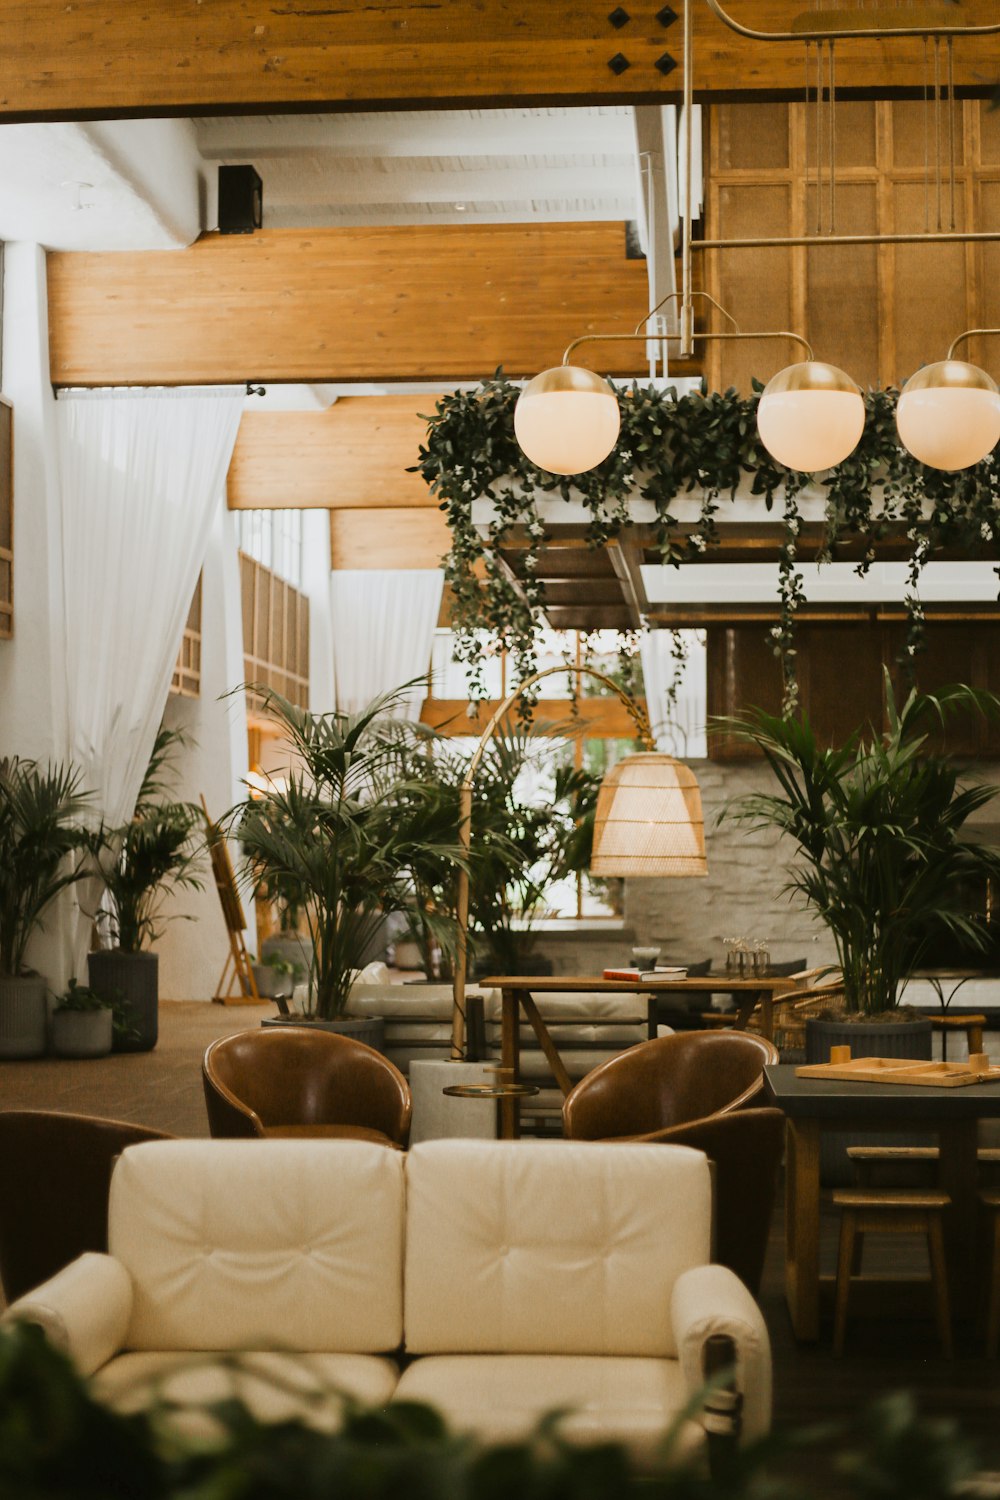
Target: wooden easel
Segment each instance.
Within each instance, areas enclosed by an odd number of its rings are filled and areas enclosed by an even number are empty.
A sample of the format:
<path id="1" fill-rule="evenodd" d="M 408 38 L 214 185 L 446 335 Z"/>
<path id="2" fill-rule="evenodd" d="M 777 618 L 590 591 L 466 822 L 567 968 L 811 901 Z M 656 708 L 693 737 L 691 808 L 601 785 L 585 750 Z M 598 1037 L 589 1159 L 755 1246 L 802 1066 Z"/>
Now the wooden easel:
<path id="1" fill-rule="evenodd" d="M 266 1004 L 270 1002 L 259 995 L 243 936 L 246 922 L 226 842 L 220 828 L 210 817 L 205 799 L 203 794 L 201 800 L 207 830 L 207 840 L 213 873 L 228 934 L 230 948 L 212 1001 L 222 1004 Z"/>

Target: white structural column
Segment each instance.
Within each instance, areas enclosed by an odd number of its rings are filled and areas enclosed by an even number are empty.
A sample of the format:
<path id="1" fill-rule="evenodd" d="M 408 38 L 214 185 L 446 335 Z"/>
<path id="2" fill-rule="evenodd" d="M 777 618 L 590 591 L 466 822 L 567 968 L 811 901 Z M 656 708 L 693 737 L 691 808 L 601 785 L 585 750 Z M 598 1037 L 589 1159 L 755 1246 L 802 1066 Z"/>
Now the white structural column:
<path id="1" fill-rule="evenodd" d="M 443 574 L 436 569 L 388 571 L 368 570 L 336 570 L 331 576 L 331 620 L 337 709 L 355 713 L 376 697 L 428 673 L 434 636 L 441 605 Z M 426 691 L 422 684 L 409 692 L 402 717 L 417 721 Z"/>
<path id="2" fill-rule="evenodd" d="M 640 653 L 649 719 L 659 750 L 682 759 L 704 758 L 707 754 L 706 725 L 707 703 L 706 648 L 703 633 L 693 630 L 681 631 L 687 654 L 674 705 L 669 704 L 668 692 L 674 677 L 676 665 L 673 653 L 673 631 L 646 629 L 640 637 Z"/>

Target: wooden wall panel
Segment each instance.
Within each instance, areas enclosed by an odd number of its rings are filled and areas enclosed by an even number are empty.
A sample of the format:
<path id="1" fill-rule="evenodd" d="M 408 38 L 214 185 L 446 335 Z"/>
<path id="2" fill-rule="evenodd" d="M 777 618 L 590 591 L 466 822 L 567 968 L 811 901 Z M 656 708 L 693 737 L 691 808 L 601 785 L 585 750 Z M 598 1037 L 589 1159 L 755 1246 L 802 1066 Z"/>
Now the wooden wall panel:
<path id="1" fill-rule="evenodd" d="M 300 707 L 309 708 L 309 601 L 307 596 L 242 551 L 239 555 L 243 622 L 245 683 L 261 687 L 269 687 Z M 260 696 L 248 692 L 248 707 L 252 713 L 260 708 Z"/>
<path id="2" fill-rule="evenodd" d="M 366 507 L 438 506 L 420 475 L 405 472 L 417 460 L 420 444 L 426 439 L 426 414 L 432 413 L 437 399 L 432 392 L 424 396 L 380 396 L 339 398 L 326 412 L 246 411 L 242 418 L 226 484 L 229 509 L 280 508 L 350 509 Z"/>
<path id="3" fill-rule="evenodd" d="M 451 535 L 443 513 L 436 509 L 381 509 L 371 510 L 340 510 L 331 512 L 331 569 L 426 569 L 439 567 L 451 544 Z"/>
<path id="4" fill-rule="evenodd" d="M 4 69 L 0 95 L 0 114 L 21 118 L 107 117 L 114 114 L 213 113 L 225 108 L 463 102 L 510 103 L 588 98 L 670 100 L 680 95 L 682 72 L 661 60 L 682 60 L 680 28 L 657 0 L 631 0 L 621 30 L 611 25 L 609 0 L 479 0 L 475 5 L 398 0 L 296 0 L 294 6 L 276 6 L 260 0 L 161 0 L 155 5 L 122 4 L 119 0 L 3 0 Z M 695 85 L 702 97 L 800 92 L 802 84 L 802 44 L 751 42 L 728 29 L 699 1 L 694 7 Z M 838 46 L 838 89 L 919 91 L 922 50 L 918 39 L 887 45 L 873 37 Z M 956 83 L 985 95 L 1000 72 L 1000 41 L 996 37 L 955 42 Z M 786 30 L 794 10 L 785 0 L 734 1 L 736 18 L 765 30 Z M 982 23 L 996 19 L 990 0 L 964 0 L 963 15 Z M 627 63 L 622 71 L 608 66 L 619 53 Z"/>
<path id="5" fill-rule="evenodd" d="M 262 231 L 250 236 L 207 234 L 187 251 L 132 253 L 53 253 L 48 258 L 51 373 L 54 384 L 206 383 L 248 380 L 301 381 L 480 378 L 502 364 L 511 375 L 532 374 L 558 362 L 567 343 L 588 331 L 631 331 L 648 309 L 645 261 L 626 259 L 622 224 L 597 224 L 473 225 Z M 581 351 L 611 373 L 628 373 L 641 364 L 641 345 L 611 345 Z"/>

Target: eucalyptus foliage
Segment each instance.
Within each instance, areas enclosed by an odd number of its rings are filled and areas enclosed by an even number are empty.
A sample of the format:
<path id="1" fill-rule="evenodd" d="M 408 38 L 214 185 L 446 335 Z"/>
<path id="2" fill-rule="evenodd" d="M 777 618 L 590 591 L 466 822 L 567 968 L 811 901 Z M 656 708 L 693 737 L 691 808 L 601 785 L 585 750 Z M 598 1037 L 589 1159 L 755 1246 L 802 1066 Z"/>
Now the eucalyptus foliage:
<path id="1" fill-rule="evenodd" d="M 87 811 L 89 794 L 80 790 L 80 777 L 72 768 L 57 765 L 42 768 L 36 761 L 15 756 L 0 761 L 0 975 L 17 976 L 23 973 L 26 946 L 53 898 L 84 875 L 79 857 L 87 840 L 81 822 Z"/>
<path id="2" fill-rule="evenodd" d="M 682 395 L 641 386 L 618 390 L 622 431 L 612 455 L 592 472 L 569 477 L 554 476 L 533 466 L 514 440 L 513 409 L 520 391 L 499 372 L 475 391 L 456 391 L 438 401 L 416 468 L 439 500 L 453 535 L 445 573 L 455 599 L 454 619 L 459 655 L 480 684 L 483 631 L 510 653 L 520 679 L 534 670 L 534 639 L 545 604 L 545 585 L 538 575 L 540 553 L 548 539 L 535 499 L 553 495 L 581 500 L 589 512 L 588 543 L 602 547 L 629 524 L 628 502 L 638 496 L 655 504 L 657 541 L 663 563 L 673 565 L 702 556 L 718 543 L 718 519 L 744 478 L 767 512 L 779 510 L 785 523 L 779 568 L 780 621 L 770 634 L 784 671 L 786 710 L 796 702 L 794 621 L 803 593 L 796 552 L 801 523 L 797 498 L 809 477 L 786 469 L 770 456 L 759 441 L 755 417 L 761 384 L 746 398 L 733 391 Z M 997 450 L 976 467 L 952 474 L 925 467 L 898 444 L 895 423 L 895 390 L 869 391 L 864 432 L 855 452 L 819 480 L 826 492 L 823 558 L 828 559 L 840 540 L 860 541 L 865 551 L 857 572 L 864 574 L 875 559 L 875 543 L 891 529 L 905 531 L 910 543 L 907 658 L 920 651 L 925 626 L 918 591 L 921 568 L 938 547 L 951 546 L 995 558 L 1000 525 L 1000 461 Z M 515 528 L 522 528 L 527 541 L 522 575 L 515 584 L 501 563 L 498 551 Z M 700 522 L 689 535 L 681 536 L 674 501 L 696 489 L 702 492 Z M 496 511 L 485 538 L 472 523 L 471 507 L 477 499 L 490 499 Z"/>
<path id="3" fill-rule="evenodd" d="M 201 888 L 199 869 L 204 851 L 204 840 L 200 834 L 203 814 L 196 804 L 171 798 L 169 787 L 171 758 L 183 739 L 181 731 L 159 727 L 131 820 L 117 828 L 101 827 L 90 841 L 97 868 L 111 902 L 110 923 L 115 945 L 125 952 L 136 953 L 152 945 L 165 924 L 160 912 L 165 898 L 172 891 Z"/>
<path id="4" fill-rule="evenodd" d="M 380 723 L 402 699 L 403 688 L 376 698 L 358 713 L 310 714 L 269 689 L 260 689 L 266 709 L 287 738 L 297 762 L 284 780 L 250 796 L 227 815 L 228 830 L 241 844 L 252 889 L 265 891 L 277 882 L 303 909 L 314 948 L 314 985 L 317 1016 L 328 1020 L 343 1013 L 355 969 L 389 913 L 404 910 L 413 898 L 413 869 L 430 861 L 457 862 L 454 820 L 447 822 L 433 787 L 417 779 L 400 778 L 397 756 Z"/>
<path id="5" fill-rule="evenodd" d="M 949 714 L 962 710 L 998 716 L 1000 699 L 962 684 L 943 688 L 935 694 L 910 693 L 897 713 L 889 673 L 885 673 L 886 732 L 880 736 L 867 727 L 856 731 L 842 748 L 821 749 L 806 716 L 777 718 L 757 709 L 719 723 L 728 732 L 760 749 L 781 790 L 738 798 L 729 811 L 755 828 L 775 827 L 795 841 L 801 862 L 792 868 L 787 889 L 802 896 L 824 921 L 834 938 L 843 972 L 846 1010 L 875 1015 L 895 1007 L 908 972 L 934 958 L 934 945 L 943 933 L 957 934 L 981 950 L 991 937 L 985 921 L 965 908 L 966 881 L 1000 876 L 1000 855 L 990 847 L 961 840 L 967 819 L 997 794 L 997 787 L 983 784 L 961 785 L 954 759 L 929 747 L 928 731 L 943 727 Z"/>

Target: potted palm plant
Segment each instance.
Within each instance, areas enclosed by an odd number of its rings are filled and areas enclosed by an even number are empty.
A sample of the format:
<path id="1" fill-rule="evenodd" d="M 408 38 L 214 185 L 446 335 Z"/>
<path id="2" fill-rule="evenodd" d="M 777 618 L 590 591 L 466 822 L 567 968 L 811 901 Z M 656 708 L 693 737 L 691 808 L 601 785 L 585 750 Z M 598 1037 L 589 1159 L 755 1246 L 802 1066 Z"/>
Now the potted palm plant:
<path id="1" fill-rule="evenodd" d="M 31 934 L 41 925 L 44 912 L 55 897 L 84 874 L 79 857 L 87 840 L 80 821 L 86 811 L 88 794 L 80 791 L 78 774 L 70 768 L 53 766 L 44 769 L 32 760 L 16 757 L 0 761 L 0 1058 L 39 1057 L 45 1052 L 47 1008 L 45 979 L 25 968 L 25 954 Z"/>
<path id="2" fill-rule="evenodd" d="M 799 859 L 790 872 L 787 889 L 801 896 L 815 910 L 832 934 L 843 975 L 843 1014 L 807 1023 L 807 1055 L 810 1061 L 827 1061 L 831 1043 L 848 1042 L 856 1055 L 930 1056 L 930 1022 L 899 1008 L 908 973 L 934 958 L 934 946 L 946 934 L 956 934 L 981 951 L 992 938 L 985 917 L 970 911 L 965 893 L 971 878 L 1000 877 L 1000 853 L 961 836 L 970 815 L 996 795 L 996 786 L 962 783 L 953 757 L 929 747 L 928 735 L 958 709 L 997 716 L 1000 699 L 960 684 L 929 694 L 911 691 L 900 711 L 896 709 L 889 672 L 885 673 L 885 733 L 859 730 L 841 747 L 822 750 L 806 717 L 778 719 L 756 709 L 721 726 L 760 749 L 780 790 L 741 797 L 731 811 L 756 828 L 775 827 L 796 843 Z"/>
<path id="3" fill-rule="evenodd" d="M 228 830 L 241 844 L 248 881 L 255 894 L 277 881 L 302 904 L 313 950 L 310 1018 L 337 1029 L 362 1030 L 371 1023 L 342 1021 L 350 987 L 388 913 L 403 911 L 413 896 L 413 863 L 427 859 L 458 859 L 458 849 L 443 837 L 439 805 L 431 786 L 399 777 L 397 760 L 378 723 L 400 699 L 402 690 L 379 697 L 357 714 L 336 713 L 316 715 L 295 706 L 271 689 L 260 689 L 265 708 L 285 735 L 299 763 L 286 778 L 250 795 L 228 814 Z"/>
<path id="4" fill-rule="evenodd" d="M 88 954 L 89 985 L 100 994 L 121 996 L 122 1023 L 115 1040 L 116 1051 L 147 1051 L 155 1047 L 158 1037 L 158 957 L 148 950 L 164 926 L 161 905 L 168 892 L 202 888 L 198 872 L 203 853 L 202 813 L 196 804 L 170 799 L 167 782 L 171 755 L 182 739 L 180 732 L 160 726 L 131 821 L 116 829 L 101 828 L 91 839 L 91 849 L 108 898 L 112 946 Z"/>

